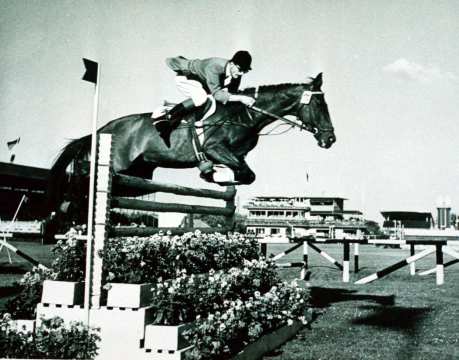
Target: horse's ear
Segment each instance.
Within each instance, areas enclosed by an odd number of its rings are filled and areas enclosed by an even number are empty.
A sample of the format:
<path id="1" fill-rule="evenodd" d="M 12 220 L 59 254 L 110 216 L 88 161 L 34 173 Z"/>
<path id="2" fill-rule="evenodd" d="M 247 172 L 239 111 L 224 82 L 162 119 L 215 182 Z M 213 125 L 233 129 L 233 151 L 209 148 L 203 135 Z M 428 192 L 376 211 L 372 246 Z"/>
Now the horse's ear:
<path id="1" fill-rule="evenodd" d="M 322 73 L 319 73 L 315 78 L 313 81 L 313 89 L 318 90 L 320 90 L 321 87 L 323 82 L 322 79 Z"/>

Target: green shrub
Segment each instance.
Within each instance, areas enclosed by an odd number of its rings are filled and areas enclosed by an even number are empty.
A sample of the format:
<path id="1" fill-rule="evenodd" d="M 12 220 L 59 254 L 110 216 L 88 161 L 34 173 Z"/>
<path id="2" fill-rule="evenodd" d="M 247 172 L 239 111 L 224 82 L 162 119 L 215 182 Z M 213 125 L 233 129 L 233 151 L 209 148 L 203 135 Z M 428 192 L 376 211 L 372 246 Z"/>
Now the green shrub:
<path id="1" fill-rule="evenodd" d="M 31 271 L 25 274 L 18 285 L 21 290 L 17 296 L 7 302 L 5 306 L 8 313 L 15 319 L 35 319 L 36 305 L 40 302 L 42 294 L 42 285 L 44 280 L 49 279 L 55 279 L 56 274 L 51 270 L 46 270 L 35 266 Z"/>
<path id="2" fill-rule="evenodd" d="M 66 281 L 84 281 L 85 274 L 86 242 L 70 238 L 66 241 L 60 241 L 53 247 L 52 251 L 56 257 L 51 266 L 52 270 L 57 274 L 55 280 Z"/>

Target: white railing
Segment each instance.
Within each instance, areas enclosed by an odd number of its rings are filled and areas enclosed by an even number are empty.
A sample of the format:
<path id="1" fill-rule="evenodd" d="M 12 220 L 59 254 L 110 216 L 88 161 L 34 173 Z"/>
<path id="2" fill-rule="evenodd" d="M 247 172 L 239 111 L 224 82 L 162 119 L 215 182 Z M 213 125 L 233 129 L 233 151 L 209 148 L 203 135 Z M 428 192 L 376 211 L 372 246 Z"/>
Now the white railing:
<path id="1" fill-rule="evenodd" d="M 41 222 L 36 220 L 34 221 L 16 221 L 12 223 L 9 221 L 0 221 L 0 234 L 4 232 L 15 233 L 41 233 Z"/>

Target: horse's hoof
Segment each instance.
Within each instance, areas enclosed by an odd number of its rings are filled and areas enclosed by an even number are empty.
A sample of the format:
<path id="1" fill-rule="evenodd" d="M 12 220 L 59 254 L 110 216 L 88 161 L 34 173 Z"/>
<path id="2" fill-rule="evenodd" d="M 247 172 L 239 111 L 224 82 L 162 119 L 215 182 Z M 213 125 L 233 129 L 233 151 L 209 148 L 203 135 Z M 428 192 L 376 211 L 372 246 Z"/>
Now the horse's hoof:
<path id="1" fill-rule="evenodd" d="M 241 185 L 241 183 L 237 181 L 225 181 L 219 182 L 215 181 L 213 182 L 221 186 L 226 186 L 237 185 Z"/>
<path id="2" fill-rule="evenodd" d="M 213 172 L 203 173 L 201 171 L 200 176 L 201 178 L 208 182 L 214 183 L 213 176 Z"/>

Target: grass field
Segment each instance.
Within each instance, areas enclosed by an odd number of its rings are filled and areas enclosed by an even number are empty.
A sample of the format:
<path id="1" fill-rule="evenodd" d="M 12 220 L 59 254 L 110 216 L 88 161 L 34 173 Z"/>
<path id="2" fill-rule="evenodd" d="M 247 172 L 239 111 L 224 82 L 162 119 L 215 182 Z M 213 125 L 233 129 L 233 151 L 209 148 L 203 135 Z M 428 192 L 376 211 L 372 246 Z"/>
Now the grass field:
<path id="1" fill-rule="evenodd" d="M 302 330 L 298 335 L 275 352 L 264 357 L 265 360 L 276 360 L 381 359 L 390 360 L 421 359 L 428 360 L 459 359 L 459 263 L 445 269 L 445 284 L 439 287 L 435 283 L 435 275 L 425 276 L 410 276 L 408 266 L 370 284 L 358 286 L 351 284 L 356 280 L 394 263 L 409 255 L 409 250 L 377 248 L 373 246 L 360 246 L 360 261 L 361 271 L 357 274 L 351 273 L 351 282 L 347 284 L 341 282 L 341 272 L 317 254 L 310 250 L 310 268 L 312 275 L 309 284 L 315 308 L 320 314 L 310 327 Z M 9 264 L 6 250 L 1 250 L 0 255 L 0 310 L 6 299 L 14 294 L 13 285 L 31 265 L 12 253 L 13 264 Z M 52 262 L 51 246 L 43 246 L 29 242 L 15 242 L 11 243 L 47 266 Z M 341 259 L 342 251 L 339 245 L 322 245 L 321 248 L 337 259 Z M 435 263 L 435 256 L 431 255 L 417 263 L 417 270 L 430 269 Z M 292 279 L 299 276 L 299 269 L 285 269 L 280 271 L 283 279 Z M 280 261 L 301 261 L 301 248 L 285 257 Z M 278 253 L 288 247 L 281 245 L 269 245 L 268 252 Z M 450 261 L 449 257 L 445 256 L 445 262 Z"/>
<path id="2" fill-rule="evenodd" d="M 459 263 L 445 269 L 445 284 L 439 287 L 435 283 L 435 275 L 423 276 L 411 276 L 407 266 L 381 279 L 366 285 L 352 285 L 354 281 L 371 274 L 409 256 L 409 250 L 377 248 L 371 245 L 360 246 L 360 270 L 358 274 L 351 273 L 351 282 L 346 284 L 341 281 L 341 272 L 316 253 L 309 252 L 312 275 L 309 282 L 314 303 L 322 314 L 311 324 L 311 328 L 302 330 L 299 335 L 265 360 L 284 360 L 353 359 L 359 360 L 372 359 L 398 360 L 413 359 L 438 360 L 459 359 Z M 435 265 L 435 255 L 433 254 L 417 262 L 417 270 L 427 270 Z M 338 245 L 322 245 L 321 248 L 337 259 L 342 259 L 342 248 Z M 296 251 L 284 257 L 282 261 L 301 261 L 301 251 Z M 298 270 L 288 269 L 282 271 L 283 277 L 289 279 L 298 276 Z M 273 245 L 268 248 L 268 253 L 282 251 L 286 246 Z M 445 262 L 452 259 L 446 256 Z"/>

